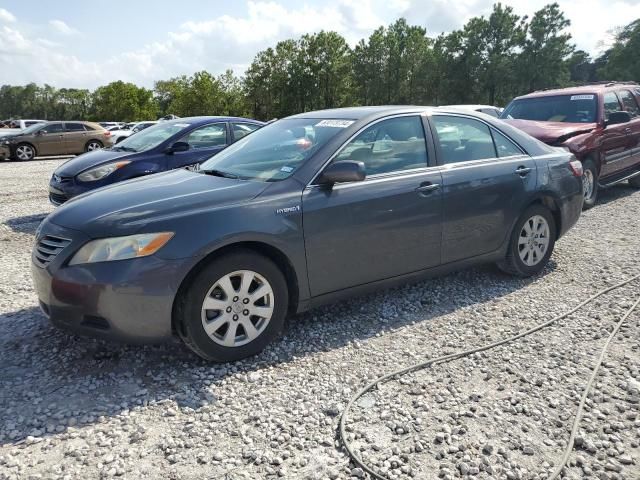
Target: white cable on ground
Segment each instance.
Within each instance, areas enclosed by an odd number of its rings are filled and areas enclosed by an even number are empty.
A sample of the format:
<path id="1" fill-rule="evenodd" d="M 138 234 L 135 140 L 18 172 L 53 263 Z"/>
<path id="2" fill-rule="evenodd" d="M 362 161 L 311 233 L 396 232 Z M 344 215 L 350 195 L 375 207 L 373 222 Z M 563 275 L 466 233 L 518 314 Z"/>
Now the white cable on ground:
<path id="1" fill-rule="evenodd" d="M 432 359 L 397 370 L 382 376 L 369 383 L 354 395 L 348 402 L 341 416 L 338 431 L 339 438 L 354 463 L 374 478 L 378 480 L 389 480 L 388 478 L 378 473 L 357 457 L 346 438 L 346 425 L 348 414 L 355 402 L 378 385 L 396 377 L 420 370 L 438 363 L 444 363 L 501 346 L 537 332 L 569 316 L 602 295 L 624 286 L 640 278 L 640 273 L 624 281 L 599 291 L 570 310 L 534 327 L 502 340 L 468 350 L 447 355 Z M 573 443 L 584 405 L 587 396 L 611 341 L 621 326 L 640 303 L 639 298 L 622 318 L 610 336 L 605 345 L 591 377 L 584 391 L 582 400 L 577 411 L 569 441 L 561 461 L 556 469 L 548 479 L 555 480 L 563 469 L 573 449 Z"/>

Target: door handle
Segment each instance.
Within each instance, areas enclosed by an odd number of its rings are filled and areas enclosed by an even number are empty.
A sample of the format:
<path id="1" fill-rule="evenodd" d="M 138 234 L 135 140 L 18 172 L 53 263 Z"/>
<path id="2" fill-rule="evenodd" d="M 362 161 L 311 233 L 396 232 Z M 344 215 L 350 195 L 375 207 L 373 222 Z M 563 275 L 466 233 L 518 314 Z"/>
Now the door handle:
<path id="1" fill-rule="evenodd" d="M 428 182 L 427 182 L 423 184 L 416 188 L 416 191 L 420 193 L 421 195 L 425 196 L 440 188 L 440 184 Z"/>
<path id="2" fill-rule="evenodd" d="M 522 177 L 524 177 L 528 175 L 532 170 L 532 169 L 528 167 L 521 166 L 517 168 L 514 173 Z"/>

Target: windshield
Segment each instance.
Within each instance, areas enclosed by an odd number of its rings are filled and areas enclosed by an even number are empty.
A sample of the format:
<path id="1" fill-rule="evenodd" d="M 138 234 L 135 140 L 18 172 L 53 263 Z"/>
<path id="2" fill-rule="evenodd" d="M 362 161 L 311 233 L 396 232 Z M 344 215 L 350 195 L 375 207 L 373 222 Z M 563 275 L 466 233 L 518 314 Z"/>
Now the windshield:
<path id="1" fill-rule="evenodd" d="M 214 170 L 237 177 L 245 179 L 254 179 L 264 181 L 277 181 L 287 178 L 320 148 L 339 132 L 352 124 L 353 120 L 338 120 L 302 118 L 298 119 L 284 119 L 268 125 L 243 138 L 202 164 L 200 171 Z"/>
<path id="2" fill-rule="evenodd" d="M 568 95 L 548 96 L 533 98 L 519 99 L 512 102 L 507 106 L 501 116 L 504 119 L 519 119 L 539 121 L 577 123 L 596 123 L 597 111 L 596 95 L 592 94 L 581 94 L 579 95 Z"/>
<path id="3" fill-rule="evenodd" d="M 139 152 L 148 150 L 156 147 L 177 133 L 190 126 L 190 123 L 172 123 L 170 124 L 164 123 L 151 126 L 119 142 L 111 150 L 122 150 L 134 152 Z"/>
<path id="4" fill-rule="evenodd" d="M 37 123 L 35 124 L 30 126 L 24 129 L 19 133 L 24 134 L 30 134 L 40 130 L 47 125 L 44 123 Z"/>

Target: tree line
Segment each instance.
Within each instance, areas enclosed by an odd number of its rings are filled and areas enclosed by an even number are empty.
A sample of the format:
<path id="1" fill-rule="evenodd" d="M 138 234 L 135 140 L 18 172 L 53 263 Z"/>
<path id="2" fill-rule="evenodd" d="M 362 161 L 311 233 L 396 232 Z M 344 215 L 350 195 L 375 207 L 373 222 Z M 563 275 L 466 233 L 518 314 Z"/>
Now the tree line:
<path id="1" fill-rule="evenodd" d="M 437 105 L 471 103 L 504 105 L 515 96 L 539 89 L 605 80 L 640 80 L 640 18 L 616 31 L 612 45 L 596 58 L 591 58 L 587 52 L 577 49 L 566 30 L 570 23 L 557 3 L 547 5 L 529 17 L 516 15 L 511 7 L 496 2 L 490 15 L 471 18 L 461 29 L 432 38 L 423 26 L 411 25 L 402 17 L 387 27 L 382 26 L 352 48 L 339 33 L 325 31 L 279 42 L 257 54 L 242 78 L 229 71 L 217 76 L 205 71 L 155 82 L 153 90 L 120 81 L 113 82 L 93 90 L 39 86 L 32 83 L 25 86 L 3 85 L 0 89 L 0 118 L 82 119 L 112 121 L 129 121 L 153 119 L 170 113 L 180 116 L 207 115 L 228 115 L 247 116 L 265 120 L 310 110 L 357 105 L 402 104 Z"/>

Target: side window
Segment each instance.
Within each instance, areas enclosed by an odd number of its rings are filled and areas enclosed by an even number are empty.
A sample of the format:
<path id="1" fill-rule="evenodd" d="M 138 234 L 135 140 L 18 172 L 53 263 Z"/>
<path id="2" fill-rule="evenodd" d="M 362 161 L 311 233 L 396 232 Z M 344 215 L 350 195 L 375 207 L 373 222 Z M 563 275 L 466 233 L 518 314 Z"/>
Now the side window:
<path id="1" fill-rule="evenodd" d="M 255 124 L 243 123 L 231 123 L 232 129 L 233 127 L 234 138 L 236 141 L 241 138 L 256 130 L 260 128 L 260 126 Z"/>
<path id="2" fill-rule="evenodd" d="M 225 123 L 216 123 L 197 128 L 186 135 L 180 140 L 189 144 L 191 149 L 198 149 L 219 146 L 223 146 L 227 144 L 227 135 Z"/>
<path id="3" fill-rule="evenodd" d="M 45 126 L 44 129 L 48 134 L 55 133 L 60 133 L 64 131 L 62 123 L 53 123 Z"/>
<path id="4" fill-rule="evenodd" d="M 605 120 L 608 120 L 610 113 L 620 111 L 620 107 L 618 99 L 614 92 L 606 92 L 604 95 L 604 114 Z"/>
<path id="5" fill-rule="evenodd" d="M 626 90 L 621 90 L 619 94 L 624 110 L 628 112 L 632 117 L 638 117 L 640 114 L 640 109 L 636 100 L 636 99 L 630 91 Z"/>
<path id="6" fill-rule="evenodd" d="M 523 153 L 520 148 L 516 146 L 513 142 L 501 133 L 496 130 L 491 130 L 497 153 L 499 158 L 522 155 Z"/>
<path id="7" fill-rule="evenodd" d="M 424 132 L 421 118 L 417 116 L 404 116 L 378 122 L 367 128 L 348 143 L 334 161 L 349 160 L 362 161 L 365 165 L 367 176 L 419 168 L 427 166 L 427 153 Z"/>
<path id="8" fill-rule="evenodd" d="M 433 120 L 444 164 L 449 164 L 475 160 L 487 159 L 497 157 L 492 137 L 488 126 L 483 123 L 473 119 L 462 117 L 434 115 Z"/>
<path id="9" fill-rule="evenodd" d="M 83 132 L 84 128 L 83 124 L 77 123 L 67 123 L 69 122 L 65 123 L 65 131 L 68 132 Z"/>

